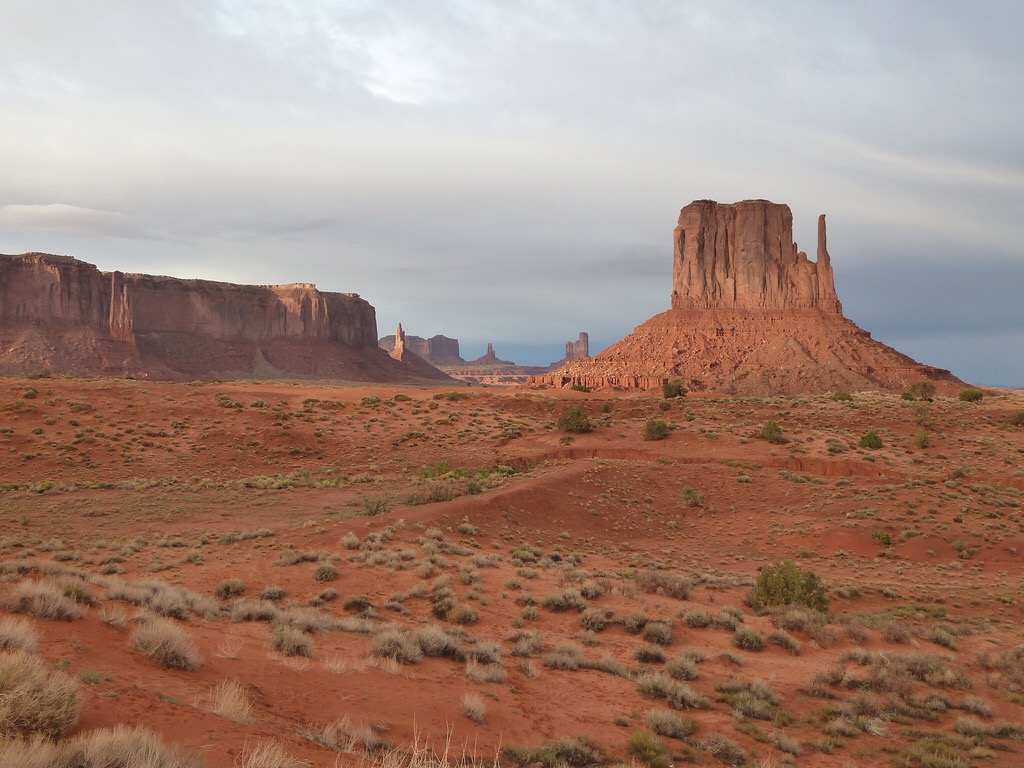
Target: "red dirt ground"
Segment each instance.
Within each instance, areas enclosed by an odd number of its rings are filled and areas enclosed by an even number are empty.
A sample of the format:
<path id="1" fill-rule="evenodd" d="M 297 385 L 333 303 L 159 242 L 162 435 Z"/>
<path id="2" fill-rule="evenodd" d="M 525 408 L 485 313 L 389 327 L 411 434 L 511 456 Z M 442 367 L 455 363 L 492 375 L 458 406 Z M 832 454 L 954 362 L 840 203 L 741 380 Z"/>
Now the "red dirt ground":
<path id="1" fill-rule="evenodd" d="M 695 648 L 706 657 L 689 685 L 708 699 L 708 708 L 678 711 L 699 726 L 687 740 L 661 739 L 677 763 L 720 764 L 708 750 L 716 733 L 737 743 L 751 766 L 1024 765 L 1023 731 L 995 725 L 1024 723 L 1024 660 L 1007 657 L 1022 641 L 1024 427 L 1009 423 L 1024 407 L 1024 392 L 992 391 L 978 404 L 944 398 L 925 404 L 864 392 L 843 403 L 824 397 L 759 399 L 691 397 L 662 404 L 658 397 L 522 389 L 321 388 L 286 384 L 156 383 L 121 380 L 3 379 L 0 383 L 0 600 L 21 582 L 58 569 L 83 576 L 98 603 L 72 622 L 28 618 L 40 638 L 39 655 L 79 679 L 84 711 L 76 732 L 123 723 L 143 724 L 213 766 L 233 765 L 244 745 L 273 740 L 313 766 L 357 764 L 374 756 L 326 749 L 299 735 L 302 727 L 341 720 L 378 725 L 385 743 L 406 749 L 416 734 L 440 746 L 450 730 L 454 745 L 489 761 L 501 747 L 536 747 L 546 740 L 586 735 L 613 760 L 627 760 L 626 741 L 644 726 L 644 713 L 668 704 L 640 694 L 635 680 L 589 668 L 575 671 L 545 667 L 545 657 L 561 643 L 574 643 L 588 660 L 611 656 L 634 674 L 646 667 L 633 657 L 645 639 L 617 624 L 582 638 L 578 612 L 543 607 L 544 597 L 594 583 L 601 594 L 586 601 L 616 618 L 640 611 L 673 627 L 667 658 Z M 228 577 L 244 581 L 244 597 L 256 598 L 271 584 L 285 590 L 279 606 L 312 606 L 336 625 L 311 634 L 313 658 L 287 658 L 268 652 L 268 623 L 230 621 L 225 600 L 222 614 L 181 620 L 203 659 L 197 671 L 165 670 L 129 645 L 138 607 L 105 596 L 117 579 L 182 587 L 209 597 Z M 800 655 L 770 643 L 757 652 L 738 649 L 728 628 L 689 628 L 680 613 L 735 606 L 765 638 L 775 630 L 772 619 L 743 604 L 761 566 L 786 557 L 822 576 L 831 599 L 832 640 L 795 629 Z M 424 657 L 414 664 L 388 663 L 371 655 L 372 633 L 387 623 L 407 630 L 435 622 L 430 591 L 445 574 L 458 602 L 479 612 L 463 644 L 497 643 L 506 678 L 499 682 L 474 682 L 460 660 Z M 834 725 L 842 705 L 870 687 L 849 651 L 932 656 L 965 677 L 956 685 L 918 679 L 904 694 L 919 705 L 912 717 L 888 701 L 871 732 Z M 733 679 L 768 682 L 786 713 L 765 720 L 740 714 L 721 686 Z M 241 682 L 253 704 L 249 723 L 240 724 L 202 709 L 201 696 L 224 679 Z M 643 591 L 637 577 L 652 569 L 691 581 L 686 600 Z M 591 416 L 593 432 L 568 436 L 554 427 L 557 417 L 573 404 Z M 540 631 L 543 649 L 532 659 L 513 657 L 511 636 L 520 629 Z M 971 697 L 987 703 L 989 733 L 964 735 Z M 487 706 L 481 723 L 463 716 L 462 696 L 476 692 Z M 846 653 L 846 683 L 813 685 L 815 675 L 835 667 Z M 769 419 L 777 421 L 789 442 L 774 446 L 754 436 Z M 643 440 L 647 420 L 664 419 L 672 429 L 664 441 Z M 336 579 L 315 581 L 316 559 L 334 561 Z M 120 608 L 129 620 L 122 629 L 100 621 L 100 613 Z M 870 429 L 882 436 L 881 450 L 860 449 L 857 440 Z M 955 638 L 952 649 L 927 639 L 937 626 Z M 312 553 L 311 561 L 278 565 L 282 552 Z M 903 643 L 882 638 L 893 623 L 910 633 Z M 775 747 L 774 733 L 797 742 L 799 755 Z M 372 632 L 353 631 L 361 609 Z M 858 642 L 845 629 L 851 622 L 865 631 Z M 940 754 L 961 763 L 926 762 Z"/>

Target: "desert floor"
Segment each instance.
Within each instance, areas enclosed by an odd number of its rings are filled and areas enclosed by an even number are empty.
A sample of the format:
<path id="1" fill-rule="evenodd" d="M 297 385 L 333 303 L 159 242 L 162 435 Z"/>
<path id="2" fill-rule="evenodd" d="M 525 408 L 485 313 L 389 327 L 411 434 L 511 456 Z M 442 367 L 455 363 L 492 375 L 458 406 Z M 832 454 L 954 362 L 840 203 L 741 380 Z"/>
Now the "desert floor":
<path id="1" fill-rule="evenodd" d="M 64 738 L 118 724 L 143 725 L 207 766 L 247 765 L 255 746 L 272 742 L 313 767 L 381 763 L 425 756 L 414 745 L 485 763 L 610 763 L 784 766 L 1024 766 L 1024 567 L 1024 425 L 1024 392 L 991 391 L 977 404 L 941 397 L 927 404 L 878 393 L 764 400 L 490 388 L 434 389 L 216 383 L 170 384 L 123 380 L 1 379 L 0 404 L 0 636 L 28 624 L 45 664 L 73 678 L 81 697 L 81 718 Z M 759 568 L 784 558 L 821 576 L 831 602 L 828 615 L 801 610 L 758 613 L 746 602 Z M 176 669 L 141 636 L 166 625 L 184 631 L 185 659 Z M 594 424 L 590 433 L 566 434 L 555 423 L 569 406 L 578 406 Z M 768 420 L 776 420 L 788 442 L 774 445 L 756 436 Z M 670 425 L 666 440 L 643 439 L 650 418 Z M 868 429 L 881 436 L 880 450 L 857 446 Z"/>

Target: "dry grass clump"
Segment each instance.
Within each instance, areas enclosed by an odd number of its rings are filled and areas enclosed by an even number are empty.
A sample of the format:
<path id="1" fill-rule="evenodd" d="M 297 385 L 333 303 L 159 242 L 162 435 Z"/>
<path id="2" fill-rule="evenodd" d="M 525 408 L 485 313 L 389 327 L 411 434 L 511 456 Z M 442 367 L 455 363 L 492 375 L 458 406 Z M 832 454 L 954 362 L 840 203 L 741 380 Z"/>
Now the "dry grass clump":
<path id="1" fill-rule="evenodd" d="M 475 693 L 468 693 L 463 695 L 461 701 L 463 713 L 467 718 L 477 723 L 482 723 L 486 715 L 487 709 L 486 703 L 480 695 Z"/>
<path id="2" fill-rule="evenodd" d="M 654 643 L 660 645 L 670 645 L 672 641 L 672 632 L 671 627 L 668 623 L 653 621 L 646 624 L 642 631 L 642 635 L 643 639 L 650 643 Z"/>
<path id="3" fill-rule="evenodd" d="M 733 639 L 733 643 L 739 648 L 750 651 L 759 651 L 763 650 L 765 643 L 764 637 L 756 629 L 742 625 L 736 628 Z"/>
<path id="4" fill-rule="evenodd" d="M 291 758 L 277 742 L 261 742 L 251 747 L 246 746 L 237 759 L 235 763 L 236 768 L 309 768 L 310 763 Z"/>
<path id="5" fill-rule="evenodd" d="M 199 768 L 200 762 L 192 757 L 182 756 L 176 747 L 164 745 L 159 736 L 145 729 L 119 725 L 111 729 L 95 730 L 68 740 L 56 743 L 36 738 L 28 740 L 16 739 L 0 740 L 0 765 L 22 768 Z M 300 768 L 301 764 L 293 767 L 286 764 L 265 763 L 261 764 L 246 764 L 244 768 Z"/>
<path id="6" fill-rule="evenodd" d="M 371 652 L 373 656 L 380 658 L 391 658 L 402 664 L 412 664 L 418 662 L 423 654 L 421 647 L 416 638 L 409 632 L 402 629 L 391 628 L 383 630 L 374 636 L 371 645 Z"/>
<path id="7" fill-rule="evenodd" d="M 275 603 L 265 599 L 242 598 L 234 603 L 231 607 L 229 615 L 229 620 L 236 623 L 258 621 L 271 622 L 277 620 L 281 615 L 281 610 Z"/>
<path id="8" fill-rule="evenodd" d="M 707 699 L 685 683 L 677 682 L 662 672 L 645 672 L 636 676 L 637 690 L 643 695 L 657 699 L 665 699 L 670 706 L 675 709 L 707 708 L 710 704 Z"/>
<path id="9" fill-rule="evenodd" d="M 343 719 L 322 725 L 308 724 L 299 729 L 299 735 L 309 741 L 326 748 L 341 752 L 363 751 L 367 753 L 373 753 L 387 748 L 387 744 L 379 737 L 373 726 L 365 723 L 354 724 L 347 714 Z"/>
<path id="10" fill-rule="evenodd" d="M 242 724 L 250 723 L 250 714 L 252 703 L 248 696 L 244 687 L 237 680 L 224 680 L 209 691 L 197 697 L 196 706 L 220 716 Z"/>
<path id="11" fill-rule="evenodd" d="M 141 651 L 148 657 L 166 667 L 192 671 L 200 667 L 201 661 L 197 648 L 188 633 L 172 620 L 155 616 L 144 617 L 142 625 L 133 632 L 130 639 L 131 645 Z"/>
<path id="12" fill-rule="evenodd" d="M 574 589 L 570 589 L 563 592 L 545 596 L 541 601 L 541 605 L 546 608 L 553 611 L 560 612 L 574 610 L 582 612 L 587 608 L 587 603 L 585 599 L 579 591 Z"/>
<path id="13" fill-rule="evenodd" d="M 746 683 L 735 679 L 731 679 L 718 684 L 715 689 L 722 694 L 721 699 L 734 708 L 734 712 L 745 717 L 764 720 L 769 720 L 773 718 L 781 701 L 781 697 L 771 689 L 769 685 L 763 681 L 755 681 L 751 683 Z"/>
<path id="14" fill-rule="evenodd" d="M 313 658 L 313 641 L 306 633 L 294 627 L 285 625 L 277 625 L 270 630 L 269 647 L 272 652 L 288 657 L 300 657 Z"/>
<path id="15" fill-rule="evenodd" d="M 58 738 L 77 724 L 81 707 L 77 686 L 73 678 L 61 671 L 48 668 L 42 660 L 21 650 L 0 653 L 0 735 L 8 736 L 37 734 L 49 738 Z"/>
<path id="16" fill-rule="evenodd" d="M 219 582 L 214 589 L 214 593 L 217 598 L 224 600 L 233 597 L 239 596 L 245 592 L 245 585 L 242 580 L 235 578 L 231 578 Z"/>
<path id="17" fill-rule="evenodd" d="M 821 612 L 810 608 L 799 606 L 789 606 L 777 610 L 772 617 L 773 624 L 781 630 L 789 632 L 801 631 L 823 648 L 831 646 L 835 640 L 835 633 L 828 625 L 828 616 Z"/>
<path id="18" fill-rule="evenodd" d="M 41 619 L 70 621 L 80 618 L 85 612 L 75 600 L 65 595 L 59 584 L 46 580 L 36 582 L 28 580 L 18 584 L 5 601 L 6 607 L 13 612 L 26 614 Z"/>
<path id="19" fill-rule="evenodd" d="M 771 633 L 767 639 L 768 642 L 779 646 L 787 650 L 794 655 L 800 655 L 802 649 L 799 641 L 785 630 L 780 629 Z"/>
<path id="20" fill-rule="evenodd" d="M 29 653 L 34 653 L 38 646 L 38 640 L 35 630 L 27 620 L 13 617 L 6 617 L 0 620 L 0 652 L 4 652 L 20 650 Z"/>
<path id="21" fill-rule="evenodd" d="M 695 720 L 688 718 L 684 720 L 671 710 L 657 709 L 652 709 L 645 714 L 644 721 L 647 726 L 658 735 L 682 740 L 690 737 L 696 732 L 698 725 Z"/>
<path id="22" fill-rule="evenodd" d="M 636 574 L 635 579 L 637 586 L 645 592 L 668 596 L 682 600 L 687 599 L 693 584 L 692 580 L 677 574 L 651 570 L 647 570 Z"/>
<path id="23" fill-rule="evenodd" d="M 682 623 L 691 628 L 706 628 L 710 626 L 712 622 L 712 617 L 708 612 L 698 609 L 694 609 L 683 612 L 680 616 Z"/>
<path id="24" fill-rule="evenodd" d="M 684 654 L 672 659 L 668 661 L 664 669 L 667 674 L 675 680 L 688 681 L 697 679 L 699 676 L 694 660 Z"/>

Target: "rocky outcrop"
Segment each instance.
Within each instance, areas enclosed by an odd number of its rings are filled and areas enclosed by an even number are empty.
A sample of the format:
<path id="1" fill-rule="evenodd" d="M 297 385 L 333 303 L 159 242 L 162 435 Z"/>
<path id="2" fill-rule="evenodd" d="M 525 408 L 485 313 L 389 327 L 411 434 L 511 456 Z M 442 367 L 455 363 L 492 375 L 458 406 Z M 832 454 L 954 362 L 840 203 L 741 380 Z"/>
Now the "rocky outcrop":
<path id="1" fill-rule="evenodd" d="M 817 262 L 811 262 L 792 240 L 792 217 L 789 207 L 755 199 L 726 206 L 702 199 L 683 208 L 675 231 L 672 308 L 637 327 L 633 333 L 590 359 L 571 361 L 552 374 L 530 378 L 537 385 L 656 389 L 669 380 L 682 380 L 688 388 L 756 396 L 873 389 L 902 390 L 916 381 L 931 380 L 942 390 L 953 391 L 964 384 L 947 371 L 923 365 L 877 341 L 842 315 L 827 247 L 824 214 L 818 220 Z"/>
<path id="2" fill-rule="evenodd" d="M 404 334 L 404 347 L 432 365 L 439 367 L 464 365 L 466 361 L 460 356 L 459 340 L 441 335 L 436 335 L 428 339 L 412 335 Z M 394 336 L 383 336 L 378 343 L 381 348 L 390 353 L 395 349 L 398 334 Z"/>
<path id="3" fill-rule="evenodd" d="M 447 378 L 428 365 L 402 366 L 377 348 L 375 308 L 355 294 L 321 292 L 312 284 L 253 286 L 117 272 L 107 273 L 71 257 L 34 253 L 0 258 L 0 374 L 25 374 L 42 370 L 73 375 L 131 375 L 163 379 L 276 377 L 321 378 L 392 381 Z"/>
<path id="4" fill-rule="evenodd" d="M 579 336 L 577 341 L 570 341 L 565 344 L 565 361 L 571 361 L 589 357 L 589 335 L 585 332 L 580 332 Z"/>
<path id="5" fill-rule="evenodd" d="M 842 309 L 835 291 L 831 262 L 826 249 L 824 214 L 819 218 L 817 262 L 811 262 L 793 240 L 791 211 L 787 205 L 756 199 L 727 205 L 700 199 L 681 209 L 674 237 L 672 309 L 743 309 L 786 310 L 815 308 L 841 316 Z"/>

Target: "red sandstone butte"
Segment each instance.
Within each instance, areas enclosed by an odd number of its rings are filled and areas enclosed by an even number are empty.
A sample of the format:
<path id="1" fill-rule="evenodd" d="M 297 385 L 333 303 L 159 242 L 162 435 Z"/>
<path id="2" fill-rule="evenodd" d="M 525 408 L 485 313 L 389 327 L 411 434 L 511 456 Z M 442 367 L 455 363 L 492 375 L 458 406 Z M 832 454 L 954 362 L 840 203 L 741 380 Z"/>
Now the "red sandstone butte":
<path id="1" fill-rule="evenodd" d="M 625 338 L 589 359 L 570 361 L 552 374 L 531 378 L 530 384 L 655 390 L 668 380 L 681 380 L 689 389 L 757 396 L 827 392 L 838 390 L 900 390 L 917 381 L 930 381 L 948 392 L 964 384 L 947 371 L 926 366 L 871 338 L 870 334 L 843 316 L 827 246 L 824 214 L 819 217 L 816 262 L 811 262 L 792 239 L 792 213 L 787 205 L 754 199 L 727 205 L 701 199 L 682 208 L 674 235 L 672 308 L 646 321 Z"/>
<path id="2" fill-rule="evenodd" d="M 317 379 L 392 382 L 451 379 L 422 360 L 395 361 L 377 346 L 376 310 L 357 294 L 322 292 L 310 283 L 256 286 L 97 270 L 95 266 L 67 256 L 31 253 L 11 256 L 0 254 L 0 375 L 31 375 L 43 372 L 76 376 L 133 376 L 163 380 L 272 378 Z"/>

